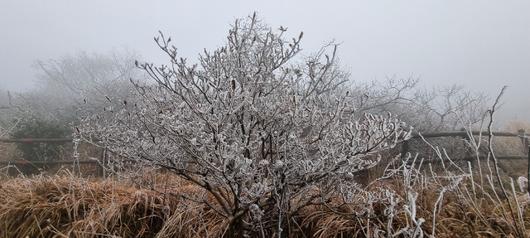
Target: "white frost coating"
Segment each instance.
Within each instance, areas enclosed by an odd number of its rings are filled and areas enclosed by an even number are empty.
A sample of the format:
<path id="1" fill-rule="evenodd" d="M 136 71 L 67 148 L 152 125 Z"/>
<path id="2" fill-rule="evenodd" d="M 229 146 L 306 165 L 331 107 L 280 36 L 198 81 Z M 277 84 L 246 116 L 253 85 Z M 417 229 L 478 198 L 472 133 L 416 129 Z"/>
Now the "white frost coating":
<path id="1" fill-rule="evenodd" d="M 163 35 L 156 39 L 160 47 L 169 57 L 169 65 L 156 66 L 146 63 L 138 65 L 153 79 L 154 84 L 146 85 L 135 84 L 139 98 L 120 109 L 86 119 L 80 130 L 84 139 L 96 138 L 111 151 L 129 159 L 163 167 L 204 188 L 216 199 L 224 216 L 230 217 L 250 210 L 253 218 L 271 217 L 281 224 L 289 207 L 289 200 L 296 196 L 307 197 L 317 189 L 324 193 L 330 185 L 344 188 L 346 199 L 352 199 L 356 186 L 353 180 L 355 173 L 377 163 L 371 155 L 395 146 L 397 142 L 409 136 L 409 129 L 391 115 L 356 114 L 353 103 L 348 100 L 347 74 L 339 69 L 336 59 L 336 45 L 328 45 L 310 57 L 296 60 L 301 36 L 291 39 L 285 38 L 285 31 L 275 32 L 254 17 L 237 23 L 230 29 L 227 44 L 214 51 L 206 51 L 199 56 L 198 64 L 192 65 L 177 56 L 176 50 Z"/>

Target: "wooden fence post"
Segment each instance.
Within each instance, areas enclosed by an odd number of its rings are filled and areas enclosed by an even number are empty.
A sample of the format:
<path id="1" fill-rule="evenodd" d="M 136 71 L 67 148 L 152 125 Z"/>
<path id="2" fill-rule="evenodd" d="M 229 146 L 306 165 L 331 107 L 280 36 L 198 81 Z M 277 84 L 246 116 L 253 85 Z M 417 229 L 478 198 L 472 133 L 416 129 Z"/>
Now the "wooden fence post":
<path id="1" fill-rule="evenodd" d="M 105 167 L 107 162 L 107 149 L 106 146 L 103 150 L 102 155 L 101 165 L 100 163 L 99 165 L 101 169 L 102 174 L 101 174 L 105 180 L 106 176 L 106 171 Z"/>
<path id="2" fill-rule="evenodd" d="M 406 140 L 401 143 L 401 147 L 400 150 L 401 148 L 400 154 L 401 152 L 401 158 L 404 159 L 406 155 L 407 152 L 409 152 L 409 144 L 408 140 Z"/>
<path id="3" fill-rule="evenodd" d="M 529 145 L 528 142 L 529 142 L 525 129 L 519 129 L 518 132 L 518 136 L 520 137 L 522 145 L 523 145 L 523 152 L 527 152 L 526 150 Z"/>
<path id="4" fill-rule="evenodd" d="M 528 194 L 530 194 L 530 147 L 527 147 L 527 151 L 529 151 L 528 154 L 528 170 L 526 176 L 526 189 L 528 190 Z"/>
<path id="5" fill-rule="evenodd" d="M 530 148 L 529 139 L 526 133 L 525 129 L 519 129 L 518 132 L 518 134 L 520 138 L 523 145 L 523 152 L 526 153 L 528 158 L 527 163 L 527 191 L 530 195 Z"/>
<path id="6" fill-rule="evenodd" d="M 528 170 L 526 176 L 526 189 L 528 190 L 528 194 L 530 194 L 530 146 L 528 146 L 527 148 L 526 146 L 526 150 L 528 155 Z M 528 144 L 528 139 L 526 141 Z"/>
<path id="7" fill-rule="evenodd" d="M 464 133 L 462 137 L 463 151 L 464 149 L 463 154 L 464 154 L 462 158 L 464 160 L 466 160 L 471 163 L 471 166 L 473 166 L 473 162 L 476 161 L 472 159 L 468 160 L 466 159 L 471 158 L 472 158 L 473 154 L 471 150 L 472 149 L 469 145 L 473 135 L 472 133 L 468 134 L 469 133 L 465 130 L 467 129 L 463 127 L 459 130 L 463 133 Z"/>

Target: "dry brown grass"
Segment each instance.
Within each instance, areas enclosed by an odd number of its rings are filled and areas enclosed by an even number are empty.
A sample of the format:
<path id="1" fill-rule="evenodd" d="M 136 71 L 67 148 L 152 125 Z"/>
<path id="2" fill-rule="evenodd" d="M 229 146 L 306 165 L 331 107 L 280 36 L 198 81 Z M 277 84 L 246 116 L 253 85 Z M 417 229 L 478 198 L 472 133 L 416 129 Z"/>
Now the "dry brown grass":
<path id="1" fill-rule="evenodd" d="M 209 199 L 202 190 L 179 179 L 171 174 L 150 172 L 142 174 L 128 181 L 110 179 L 90 180 L 72 176 L 68 174 L 27 178 L 11 178 L 0 181 L 0 237 L 177 237 L 222 237 L 228 229 L 228 221 L 203 204 L 189 201 L 181 196 Z M 357 194 L 352 203 L 342 204 L 339 199 L 335 199 L 324 205 L 310 205 L 293 214 L 289 226 L 289 237 L 387 237 L 383 234 L 389 229 L 388 222 L 394 233 L 412 223 L 411 218 L 404 212 L 405 188 L 401 180 L 394 179 L 373 183 L 366 189 L 374 194 L 382 194 L 382 191 L 392 191 L 400 201 L 395 205 L 397 213 L 391 218 L 387 212 L 391 202 L 387 199 L 376 199 L 370 200 L 362 193 Z M 484 197 L 478 196 L 472 199 L 475 205 L 460 197 L 456 191 L 443 196 L 441 210 L 437 211 L 436 237 L 516 237 L 509 214 L 504 213 L 498 204 Z M 422 229 L 429 234 L 432 228 L 433 211 L 441 188 L 431 184 L 414 187 L 414 191 L 418 193 L 417 207 L 418 211 L 417 216 L 425 219 Z M 529 199 L 522 194 L 518 194 L 524 216 L 525 232 L 530 232 L 530 209 L 525 201 Z"/>
<path id="2" fill-rule="evenodd" d="M 308 207 L 302 212 L 303 224 L 309 237 L 316 237 L 322 238 L 331 237 L 386 237 L 387 224 L 390 218 L 386 210 L 390 204 L 382 201 L 373 204 L 365 203 L 345 204 L 334 209 L 329 205 Z M 516 233 L 510 225 L 513 221 L 509 220 L 509 214 L 503 214 L 498 204 L 493 203 L 485 198 L 477 198 L 476 202 L 479 206 L 480 214 L 478 214 L 473 206 L 453 193 L 449 193 L 444 197 L 442 209 L 437 212 L 436 237 L 517 237 Z M 432 228 L 433 208 L 439 195 L 436 188 L 429 187 L 418 192 L 418 217 L 424 218 L 425 222 L 421 227 L 429 234 Z M 399 231 L 412 222 L 404 211 L 400 211 L 393 218 L 391 227 L 393 232 Z M 524 213 L 523 217 L 526 229 L 526 235 L 530 236 L 530 209 L 525 203 L 522 208 Z M 372 213 L 360 213 L 367 205 L 373 208 Z M 519 199 L 528 199 L 526 195 Z M 401 202 L 398 206 L 404 206 Z M 308 237 L 299 235 L 296 237 Z"/>
<path id="3" fill-rule="evenodd" d="M 48 177 L 18 178 L 2 181 L 0 189 L 0 237 L 174 237 L 219 236 L 217 232 L 222 232 L 223 226 L 215 214 L 200 205 L 191 206 L 179 196 L 173 194 L 195 194 L 199 192 L 196 188 L 186 185 L 171 187 L 172 193 L 162 193 L 158 191 L 138 188 L 130 184 L 109 180 L 92 181 L 67 175 L 59 175 Z M 173 178 L 172 185 L 174 186 L 180 182 Z"/>

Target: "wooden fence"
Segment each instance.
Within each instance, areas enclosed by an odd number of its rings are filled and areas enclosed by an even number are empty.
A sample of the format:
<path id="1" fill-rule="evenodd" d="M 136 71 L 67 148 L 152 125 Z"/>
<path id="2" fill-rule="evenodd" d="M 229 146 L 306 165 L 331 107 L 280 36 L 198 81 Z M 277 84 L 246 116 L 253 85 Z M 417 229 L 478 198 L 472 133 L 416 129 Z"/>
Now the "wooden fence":
<path id="1" fill-rule="evenodd" d="M 422 139 L 450 137 L 457 138 L 461 138 L 468 141 L 470 140 L 470 136 L 478 136 L 489 137 L 491 134 L 487 131 L 469 131 L 461 130 L 459 131 L 437 132 L 424 134 L 420 133 L 415 133 L 412 135 L 412 139 Z M 519 138 L 523 146 L 525 155 L 519 156 L 515 155 L 501 156 L 497 156 L 497 158 L 502 160 L 513 159 L 528 159 L 530 164 L 530 135 L 528 135 L 524 129 L 520 129 L 517 133 L 498 131 L 491 133 L 494 137 L 504 137 Z M 403 155 L 410 151 L 409 145 L 410 141 L 411 140 L 405 141 L 401 144 L 401 154 Z M 472 160 L 477 157 L 467 157 L 463 160 Z"/>
<path id="2" fill-rule="evenodd" d="M 60 160 L 38 161 L 32 161 L 23 159 L 19 160 L 0 161 L 0 168 L 4 168 L 8 174 L 27 173 L 37 172 L 54 168 L 70 167 L 75 168 L 77 165 L 81 173 L 99 176 L 103 176 L 105 172 L 102 164 L 107 155 L 103 152 L 100 158 L 96 158 L 79 160 Z M 66 144 L 74 142 L 72 138 L 16 138 L 18 139 L 10 138 L 0 138 L 0 143 L 10 143 L 19 144 L 17 143 L 28 144 L 51 143 L 58 144 Z"/>
<path id="3" fill-rule="evenodd" d="M 519 138 L 522 144 L 525 155 L 519 156 L 496 156 L 497 159 L 502 160 L 527 160 L 527 178 L 530 178 L 530 135 L 526 133 L 525 129 L 520 129 L 517 133 L 505 132 L 499 131 L 491 133 L 487 131 L 465 131 L 465 130 L 445 132 L 426 133 L 424 134 L 416 133 L 412 135 L 412 139 L 422 139 L 448 137 L 454 137 L 461 138 L 465 140 L 470 140 L 472 136 L 477 136 L 490 137 L 488 136 L 500 137 Z M 409 152 L 409 146 L 410 140 L 402 143 L 401 148 L 401 154 L 403 155 L 407 152 Z M 469 156 L 471 157 L 465 157 L 460 159 L 470 161 L 474 161 L 478 158 Z M 530 195 L 530 186 L 527 186 L 528 192 Z M 485 157 L 478 157 L 481 159 L 485 159 Z"/>
<path id="4" fill-rule="evenodd" d="M 71 160 L 66 161 L 62 160 L 58 161 L 32 161 L 22 160 L 0 161 L 0 168 L 10 167 L 12 166 L 20 168 L 28 167 L 39 168 L 71 166 L 75 163 L 89 167 L 96 168 L 96 175 L 100 176 L 105 174 L 102 164 L 106 158 L 106 152 L 103 152 L 100 157 L 96 159 L 82 160 L 77 161 Z M 470 136 L 476 136 L 480 135 L 488 137 L 489 133 L 485 131 L 462 131 L 456 131 L 440 132 L 420 134 L 416 133 L 412 135 L 412 139 L 452 137 L 461 138 L 468 141 Z M 524 148 L 526 148 L 526 156 L 497 156 L 497 158 L 501 160 L 516 159 L 528 159 L 530 165 L 530 157 L 529 137 L 524 130 L 519 130 L 519 133 L 503 132 L 502 131 L 492 132 L 493 136 L 500 137 L 505 137 L 520 138 Z M 0 143 L 24 143 L 28 144 L 41 143 L 71 143 L 73 138 L 24 138 L 18 139 L 0 138 Z M 400 151 L 403 155 L 410 151 L 409 146 L 410 140 L 402 143 L 401 146 Z M 470 157 L 468 158 L 461 158 L 465 160 L 473 160 L 477 157 Z M 528 167 L 528 174 L 530 177 L 530 166 Z"/>

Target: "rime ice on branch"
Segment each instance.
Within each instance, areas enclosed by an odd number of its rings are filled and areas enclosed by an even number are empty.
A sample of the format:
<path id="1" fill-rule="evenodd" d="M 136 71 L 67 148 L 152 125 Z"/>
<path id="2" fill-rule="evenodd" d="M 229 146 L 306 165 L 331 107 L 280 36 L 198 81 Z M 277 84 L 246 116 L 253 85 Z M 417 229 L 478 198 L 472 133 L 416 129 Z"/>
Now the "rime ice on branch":
<path id="1" fill-rule="evenodd" d="M 133 82 L 139 95 L 134 102 L 124 102 L 122 108 L 107 110 L 100 115 L 85 119 L 80 131 L 84 139 L 97 141 L 114 153 L 126 158 L 165 168 L 203 188 L 214 198 L 214 202 L 207 202 L 210 206 L 233 222 L 233 227 L 245 232 L 255 232 L 265 226 L 280 234 L 286 218 L 296 209 L 289 201 L 299 197 L 298 205 L 329 197 L 341 187 L 344 193 L 355 186 L 354 173 L 377 163 L 376 156 L 367 156 L 392 147 L 399 141 L 407 138 L 409 130 L 403 123 L 389 115 L 356 114 L 355 106 L 349 101 L 348 75 L 339 68 L 336 57 L 337 45 L 330 44 L 308 57 L 299 57 L 302 34 L 292 39 L 286 38 L 286 29 L 273 30 L 254 16 L 235 22 L 229 31 L 226 44 L 215 51 L 203 51 L 196 64 L 191 64 L 185 59 L 178 57 L 176 48 L 170 44 L 171 39 L 162 34 L 155 38 L 157 44 L 168 57 L 170 63 L 158 66 L 148 63 L 136 63 L 155 83 L 144 85 Z"/>

